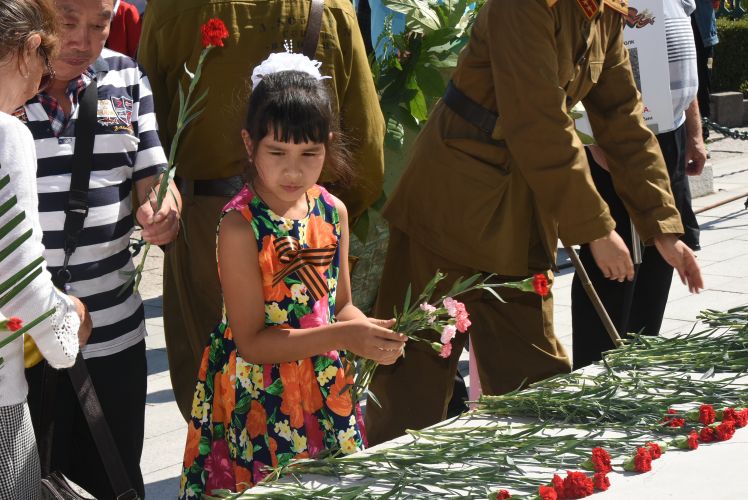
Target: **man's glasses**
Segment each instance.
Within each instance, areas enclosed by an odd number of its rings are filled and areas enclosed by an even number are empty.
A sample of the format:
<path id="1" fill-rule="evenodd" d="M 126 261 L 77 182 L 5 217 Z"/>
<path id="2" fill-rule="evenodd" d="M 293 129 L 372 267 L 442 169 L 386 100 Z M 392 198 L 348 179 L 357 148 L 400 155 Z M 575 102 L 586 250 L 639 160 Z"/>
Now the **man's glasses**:
<path id="1" fill-rule="evenodd" d="M 39 93 L 43 92 L 48 89 L 52 82 L 55 78 L 55 73 L 53 68 L 51 65 L 48 55 L 43 47 L 40 47 L 40 51 L 44 59 L 45 69 L 40 81 L 38 92 Z"/>

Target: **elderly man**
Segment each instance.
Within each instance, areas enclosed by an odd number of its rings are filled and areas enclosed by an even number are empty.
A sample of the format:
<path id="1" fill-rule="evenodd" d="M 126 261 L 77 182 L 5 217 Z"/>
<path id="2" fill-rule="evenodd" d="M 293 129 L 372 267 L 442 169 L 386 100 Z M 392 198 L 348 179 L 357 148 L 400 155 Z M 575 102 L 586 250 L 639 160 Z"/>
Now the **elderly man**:
<path id="1" fill-rule="evenodd" d="M 608 155 L 611 175 L 645 242 L 656 245 L 667 261 L 687 277 L 692 290 L 702 286 L 700 273 L 692 252 L 676 237 L 684 231 L 670 191 L 667 172 L 655 138 L 642 122 L 642 109 L 623 42 L 622 17 L 628 14 L 626 0 L 489 0 L 482 6 L 444 99 L 437 105 L 413 148 L 411 160 L 384 213 L 391 225 L 391 237 L 375 316 L 387 315 L 402 302 L 409 282 L 415 291 L 421 290 L 439 268 L 452 280 L 479 272 L 496 274 L 499 280 L 518 279 L 553 267 L 558 237 L 567 245 L 589 242 L 594 259 L 607 278 L 620 280 L 633 278 L 633 264 L 606 206 L 593 185 L 583 147 L 567 111 L 581 99 L 590 115 L 595 136 Z M 553 331 L 553 299 L 508 289 L 500 293 L 508 303 L 501 303 L 487 295 L 463 297 L 472 320 L 470 336 L 484 393 L 496 395 L 570 369 L 569 359 Z M 366 425 L 371 445 L 400 435 L 408 428 L 420 428 L 444 419 L 458 359 L 466 338 L 458 336 L 450 359 L 439 359 L 426 344 L 412 343 L 397 364 L 378 368 L 370 388 L 382 405 L 367 405 Z"/>
<path id="2" fill-rule="evenodd" d="M 179 194 L 172 185 L 176 198 L 167 197 L 160 210 L 154 211 L 153 189 L 167 163 L 158 138 L 152 96 L 147 79 L 132 58 L 104 49 L 114 5 L 114 0 L 56 0 L 61 28 L 61 51 L 52 64 L 57 77 L 48 89 L 26 103 L 21 117 L 34 135 L 38 160 L 37 178 L 41 224 L 44 232 L 45 257 L 53 276 L 64 267 L 69 273 L 65 289 L 88 305 L 94 328 L 88 344 L 81 350 L 131 484 L 142 498 L 144 492 L 139 464 L 143 445 L 146 373 L 144 308 L 140 296 L 134 293 L 131 285 L 121 290 L 134 268 L 128 248 L 133 226 L 131 197 L 134 188 L 139 206 L 135 214 L 147 242 L 164 245 L 176 237 L 179 227 Z M 66 377 L 59 377 L 54 406 L 55 432 L 51 464 L 100 499 L 115 497 L 77 400 Z M 64 247 L 69 236 L 62 228 L 72 212 L 66 213 L 73 170 L 90 168 L 87 187 L 88 212 L 74 252 L 66 263 Z M 93 153 L 73 165 L 74 149 L 86 138 L 76 135 L 85 97 L 95 91 L 95 122 L 88 128 L 93 145 Z M 41 412 L 41 365 L 29 370 L 32 392 L 29 397 L 32 414 Z"/>
<path id="3" fill-rule="evenodd" d="M 201 117 L 192 123 L 181 138 L 180 148 L 176 156 L 178 183 L 185 199 L 184 220 L 186 232 L 166 254 L 164 273 L 164 322 L 171 379 L 177 403 L 185 419 L 189 420 L 195 382 L 201 357 L 211 329 L 221 320 L 221 293 L 215 260 L 215 230 L 221 210 L 243 183 L 242 176 L 247 160 L 240 136 L 248 88 L 247 82 L 253 68 L 271 53 L 282 51 L 287 42 L 293 43 L 294 50 L 301 53 L 311 6 L 310 0 L 257 1 L 161 0 L 148 6 L 138 57 L 151 78 L 163 144 L 169 144 L 175 132 L 179 105 L 178 88 L 184 81 L 184 65 L 194 68 L 202 47 L 199 42 L 200 26 L 211 18 L 220 18 L 226 23 L 230 35 L 224 46 L 212 52 L 203 72 L 197 94 L 209 89 Z M 384 123 L 363 43 L 350 0 L 324 0 L 315 59 L 322 61 L 321 74 L 330 75 L 331 95 L 340 115 L 342 128 L 350 142 L 356 179 L 352 187 L 342 192 L 331 186 L 331 190 L 345 202 L 352 217 L 358 216 L 380 196 L 383 180 L 383 147 Z"/>

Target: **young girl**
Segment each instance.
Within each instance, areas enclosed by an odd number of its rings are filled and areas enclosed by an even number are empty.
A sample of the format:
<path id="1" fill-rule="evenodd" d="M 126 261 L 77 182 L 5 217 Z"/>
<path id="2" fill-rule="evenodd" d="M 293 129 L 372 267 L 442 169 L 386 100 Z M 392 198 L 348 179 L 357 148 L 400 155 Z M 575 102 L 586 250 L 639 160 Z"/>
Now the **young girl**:
<path id="1" fill-rule="evenodd" d="M 258 483 L 272 468 L 296 458 L 311 457 L 326 449 L 338 449 L 347 454 L 362 449 L 362 429 L 351 397 L 339 351 L 350 351 L 383 364 L 393 364 L 403 351 L 405 337 L 391 331 L 392 321 L 370 320 L 352 304 L 348 266 L 348 218 L 344 204 L 316 183 L 324 167 L 338 184 L 344 184 L 350 172 L 343 159 L 329 98 L 316 64 L 300 54 L 274 54 L 253 71 L 253 85 L 243 137 L 249 158 L 248 184 L 226 207 L 219 224 L 217 254 L 224 299 L 224 321 L 213 331 L 204 354 L 196 387 L 184 461 L 180 498 L 195 498 L 219 488 L 240 491 Z"/>

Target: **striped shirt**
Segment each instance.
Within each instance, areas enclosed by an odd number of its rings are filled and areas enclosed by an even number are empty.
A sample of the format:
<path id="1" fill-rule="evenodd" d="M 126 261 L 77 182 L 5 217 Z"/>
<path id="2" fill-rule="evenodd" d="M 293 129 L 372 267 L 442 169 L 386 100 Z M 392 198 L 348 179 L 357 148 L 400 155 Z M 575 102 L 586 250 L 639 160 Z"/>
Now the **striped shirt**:
<path id="1" fill-rule="evenodd" d="M 695 10 L 694 0 L 665 0 L 664 7 L 665 27 L 670 77 L 670 85 L 674 115 L 675 120 L 673 129 L 680 127 L 685 121 L 685 111 L 696 97 L 698 90 L 698 77 L 694 36 L 690 18 L 690 14 Z M 659 130 L 663 132 L 668 130 Z"/>
<path id="2" fill-rule="evenodd" d="M 70 260 L 69 269 L 72 276 L 69 293 L 80 298 L 89 308 L 94 327 L 89 343 L 81 349 L 86 358 L 105 356 L 119 352 L 141 341 L 145 337 L 144 310 L 140 294 L 132 294 L 132 287 L 120 294 L 119 289 L 128 279 L 127 273 L 134 269 L 128 245 L 134 227 L 131 196 L 135 181 L 154 176 L 166 169 L 166 159 L 158 137 L 152 94 L 147 78 L 133 59 L 105 48 L 94 66 L 98 88 L 97 118 L 93 165 L 89 183 L 89 212 L 76 250 Z M 64 128 L 57 136 L 53 131 L 48 112 L 36 96 L 24 105 L 24 119 L 34 138 L 38 160 L 37 178 L 40 220 L 44 235 L 45 257 L 51 272 L 55 273 L 63 264 L 65 211 L 71 179 L 71 167 L 75 141 L 75 125 L 79 109 L 77 105 Z"/>

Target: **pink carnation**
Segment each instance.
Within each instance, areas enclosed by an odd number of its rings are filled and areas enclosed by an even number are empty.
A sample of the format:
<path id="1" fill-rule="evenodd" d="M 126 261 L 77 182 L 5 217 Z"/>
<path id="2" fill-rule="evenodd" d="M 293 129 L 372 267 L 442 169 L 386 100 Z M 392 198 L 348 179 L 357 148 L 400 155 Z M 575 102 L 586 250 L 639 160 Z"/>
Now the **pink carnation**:
<path id="1" fill-rule="evenodd" d="M 452 344 L 450 343 L 446 343 L 442 345 L 442 347 L 439 356 L 445 359 L 450 357 L 452 350 Z"/>
<path id="2" fill-rule="evenodd" d="M 442 344 L 446 344 L 450 343 L 456 334 L 457 328 L 453 325 L 446 325 L 442 331 L 440 340 Z"/>
<path id="3" fill-rule="evenodd" d="M 425 302 L 419 305 L 421 310 L 427 313 L 428 322 L 432 325 L 436 318 L 436 317 L 434 313 L 436 312 L 436 307 L 435 307 L 430 304 L 426 302 Z"/>
<path id="4" fill-rule="evenodd" d="M 471 321 L 468 319 L 469 315 L 463 303 L 457 301 L 456 329 L 461 333 L 466 333 L 467 329 L 471 326 Z"/>
<path id="5" fill-rule="evenodd" d="M 457 314 L 457 305 L 459 302 L 454 299 L 450 297 L 448 297 L 443 300 L 443 304 L 446 309 L 450 317 L 456 318 Z"/>

